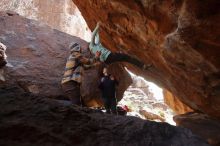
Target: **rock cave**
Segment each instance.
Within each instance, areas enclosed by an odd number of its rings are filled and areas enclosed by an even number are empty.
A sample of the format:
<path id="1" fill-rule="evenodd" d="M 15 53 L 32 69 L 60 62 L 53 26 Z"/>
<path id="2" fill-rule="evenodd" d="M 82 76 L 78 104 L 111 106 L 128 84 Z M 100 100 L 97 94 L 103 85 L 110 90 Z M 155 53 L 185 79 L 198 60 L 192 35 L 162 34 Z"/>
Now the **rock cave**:
<path id="1" fill-rule="evenodd" d="M 125 1 L 121 0 L 62 0 L 0 0 L 0 42 L 5 45 L 7 49 L 0 48 L 0 146 L 7 146 L 45 146 L 96 146 L 100 145 L 123 146 L 210 146 L 220 146 L 220 43 L 220 1 L 216 0 L 129 0 Z M 113 52 L 122 52 L 139 59 L 144 63 L 151 63 L 153 67 L 145 71 L 127 63 L 114 63 L 109 66 L 111 73 L 119 77 L 120 81 L 117 91 L 117 99 L 122 101 L 125 97 L 124 93 L 131 84 L 136 87 L 134 78 L 126 71 L 125 67 L 136 75 L 156 84 L 163 90 L 164 103 L 151 103 L 152 108 L 160 107 L 162 111 L 169 108 L 173 110 L 173 119 L 176 125 L 171 125 L 161 116 L 156 115 L 144 110 L 139 111 L 145 119 L 132 115 L 125 116 L 115 115 L 109 115 L 91 107 L 103 106 L 97 86 L 103 66 L 101 65 L 83 72 L 83 77 L 81 87 L 81 95 L 87 107 L 80 107 L 64 102 L 67 98 L 61 89 L 60 82 L 62 78 L 67 56 L 69 52 L 68 47 L 71 42 L 78 42 L 81 46 L 83 55 L 91 57 L 88 47 L 91 33 L 98 21 L 102 22 L 100 34 L 103 45 Z M 136 106 L 144 105 L 148 102 L 144 97 Z"/>

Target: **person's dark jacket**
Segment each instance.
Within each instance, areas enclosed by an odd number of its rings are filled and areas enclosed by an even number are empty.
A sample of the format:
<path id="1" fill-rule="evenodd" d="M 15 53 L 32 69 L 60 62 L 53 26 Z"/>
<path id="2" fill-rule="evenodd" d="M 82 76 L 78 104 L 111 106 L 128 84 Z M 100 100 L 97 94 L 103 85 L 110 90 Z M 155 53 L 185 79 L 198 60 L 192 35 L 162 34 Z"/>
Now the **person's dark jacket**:
<path id="1" fill-rule="evenodd" d="M 118 81 L 116 80 L 112 80 L 111 81 L 110 76 L 103 76 L 101 79 L 101 81 L 99 85 L 99 87 L 102 93 L 102 98 L 115 98 L 116 94 L 116 86 L 118 85 Z"/>

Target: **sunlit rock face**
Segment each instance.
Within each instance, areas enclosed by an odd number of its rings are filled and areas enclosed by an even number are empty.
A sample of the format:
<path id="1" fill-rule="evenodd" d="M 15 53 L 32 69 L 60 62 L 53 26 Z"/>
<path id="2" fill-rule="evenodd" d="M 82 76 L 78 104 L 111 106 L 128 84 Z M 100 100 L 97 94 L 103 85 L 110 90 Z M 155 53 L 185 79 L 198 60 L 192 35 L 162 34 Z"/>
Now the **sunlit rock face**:
<path id="1" fill-rule="evenodd" d="M 90 31 L 87 26 L 87 25 L 78 9 L 71 0 L 1 0 L 0 2 L 1 8 L 0 6 L 0 11 L 11 10 L 16 12 L 25 17 L 43 22 L 54 28 L 72 35 L 80 37 L 84 39 L 89 40 L 90 38 Z"/>
<path id="2" fill-rule="evenodd" d="M 102 25 L 100 31 L 103 44 L 112 51 L 120 51 L 125 52 L 140 59 L 145 63 L 151 63 L 155 66 L 148 71 L 141 71 L 133 67 L 129 67 L 132 71 L 137 73 L 165 88 L 171 92 L 184 103 L 194 109 L 208 114 L 215 117 L 220 118 L 220 75 L 219 71 L 220 67 L 220 10 L 220 0 L 168 0 L 164 1 L 156 0 L 140 0 L 142 1 L 132 0 L 124 1 L 118 0 L 110 1 L 88 0 L 84 1 L 80 0 L 73 0 L 81 12 L 87 23 L 90 28 L 94 29 L 96 22 L 101 21 Z"/>
<path id="3" fill-rule="evenodd" d="M 183 114 L 188 112 L 192 112 L 193 110 L 189 107 L 183 103 L 175 96 L 173 94 L 166 90 L 163 91 L 164 98 L 164 102 L 177 114 Z"/>
<path id="4" fill-rule="evenodd" d="M 70 51 L 68 47 L 71 42 L 78 42 L 81 46 L 83 55 L 90 57 L 92 57 L 88 49 L 88 44 L 86 41 L 79 38 L 59 31 L 51 28 L 43 23 L 28 19 L 27 19 L 12 12 L 0 12 L 0 42 L 3 42 L 7 47 L 8 65 L 4 69 L 5 82 L 0 83 L 0 88 L 8 94 L 12 94 L 16 95 L 18 93 L 7 90 L 16 87 L 20 87 L 24 93 L 31 93 L 35 95 L 41 95 L 42 97 L 57 98 L 65 98 L 65 94 L 62 92 L 61 85 L 61 80 L 63 76 L 66 60 L 69 55 Z M 81 87 L 82 97 L 89 106 L 100 104 L 102 104 L 98 87 L 102 65 L 83 72 L 83 83 Z M 121 79 L 117 92 L 118 101 L 122 98 L 124 92 L 131 83 L 131 78 L 124 68 L 118 64 L 113 64 L 109 67 L 111 72 Z"/>

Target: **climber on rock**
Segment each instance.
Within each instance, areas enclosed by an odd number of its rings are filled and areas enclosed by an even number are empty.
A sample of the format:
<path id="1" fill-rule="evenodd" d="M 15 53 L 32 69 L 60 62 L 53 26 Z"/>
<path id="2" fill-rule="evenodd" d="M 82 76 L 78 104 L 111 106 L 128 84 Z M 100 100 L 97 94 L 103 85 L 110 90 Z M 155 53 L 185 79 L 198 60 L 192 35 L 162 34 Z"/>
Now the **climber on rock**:
<path id="1" fill-rule="evenodd" d="M 94 55 L 99 56 L 100 61 L 106 63 L 106 64 L 110 64 L 116 62 L 127 62 L 137 66 L 138 67 L 145 70 L 146 69 L 150 69 L 148 68 L 152 67 L 152 64 L 147 64 L 147 65 L 143 63 L 137 59 L 130 56 L 126 54 L 122 53 L 114 53 L 109 50 L 103 46 L 102 45 L 100 41 L 99 34 L 99 32 L 100 22 L 98 22 L 96 27 L 92 33 L 91 41 L 89 45 L 90 50 Z"/>
<path id="2" fill-rule="evenodd" d="M 70 55 L 67 60 L 64 74 L 61 82 L 62 88 L 65 93 L 74 105 L 82 105 L 82 101 L 80 97 L 81 97 L 80 91 L 80 87 L 82 75 L 82 69 L 89 69 L 89 68 L 97 66 L 99 64 L 95 59 L 91 58 L 87 58 L 81 55 L 81 49 L 80 44 L 72 42 L 70 46 Z"/>
<path id="3" fill-rule="evenodd" d="M 108 74 L 108 71 L 106 67 L 103 70 L 103 77 L 101 79 L 101 83 L 100 81 L 99 87 L 101 91 L 102 99 L 103 100 L 106 111 L 106 113 L 111 114 L 117 114 L 117 110 L 116 105 L 117 107 L 116 92 L 116 87 L 118 84 L 118 82 L 113 75 Z"/>

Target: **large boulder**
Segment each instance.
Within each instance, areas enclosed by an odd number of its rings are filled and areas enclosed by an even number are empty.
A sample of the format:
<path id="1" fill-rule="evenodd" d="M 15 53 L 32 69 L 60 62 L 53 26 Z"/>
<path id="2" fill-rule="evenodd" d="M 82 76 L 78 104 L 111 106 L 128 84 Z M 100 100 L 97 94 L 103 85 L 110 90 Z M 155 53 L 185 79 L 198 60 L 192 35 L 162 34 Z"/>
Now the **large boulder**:
<path id="1" fill-rule="evenodd" d="M 139 74 L 163 87 L 168 90 L 177 97 L 184 103 L 194 109 L 219 118 L 220 120 L 220 71 L 220 36 L 220 0 L 168 0 L 164 1 L 158 0 L 126 0 L 128 1 L 116 0 L 112 1 L 88 0 L 84 1 L 80 0 L 72 0 L 78 7 L 90 28 L 93 29 L 98 21 L 102 22 L 100 33 L 103 44 L 112 51 L 122 51 L 140 59 L 143 63 L 151 63 L 155 66 L 149 70 L 144 72 L 132 67 L 129 68 Z"/>
<path id="2" fill-rule="evenodd" d="M 72 1 L 73 0 L 66 0 L 62 1 L 58 0 L 49 0 L 51 1 L 43 0 L 1 0 L 0 2 L 1 8 L 0 6 L 0 11 L 5 11 L 7 10 L 14 11 L 20 15 L 30 19 L 32 19 L 43 22 L 52 27 L 66 33 L 85 39 L 89 41 L 90 39 L 90 31 L 86 23 L 78 9 Z"/>
<path id="3" fill-rule="evenodd" d="M 105 114 L 101 112 L 85 108 L 80 108 L 76 106 L 71 106 L 59 103 L 55 100 L 42 98 L 43 97 L 34 97 L 27 94 L 18 94 L 20 89 L 12 88 L 7 91 L 16 92 L 18 96 L 10 95 L 4 90 L 0 89 L 1 94 L 0 111 L 0 117 L 5 117 L 0 119 L 0 145 L 3 146 L 71 146 L 121 146 L 125 145 L 128 146 L 174 146 L 209 146 L 206 142 L 193 134 L 188 129 L 172 126 L 166 123 L 160 123 L 143 120 L 135 117 L 117 116 Z"/>
<path id="4" fill-rule="evenodd" d="M 69 52 L 68 47 L 71 42 L 77 42 L 81 44 L 83 51 L 84 56 L 91 56 L 88 49 L 88 43 L 81 39 L 64 33 L 54 29 L 52 29 L 48 26 L 42 23 L 22 17 L 15 13 L 11 12 L 0 12 L 0 41 L 4 43 L 7 47 L 8 65 L 4 69 L 5 82 L 0 84 L 0 88 L 4 88 L 16 86 L 22 88 L 24 92 L 29 92 L 36 95 L 40 95 L 45 97 L 58 98 L 66 97 L 65 96 L 61 89 L 60 85 L 64 70 L 67 56 L 68 58 Z M 84 82 L 81 90 L 84 99 L 91 107 L 92 103 L 101 104 L 99 91 L 98 84 L 100 76 L 100 72 L 102 67 L 101 66 L 89 70 L 83 73 L 84 78 Z M 131 83 L 131 79 L 129 75 L 122 66 L 116 64 L 109 68 L 116 71 L 115 74 L 120 78 L 121 82 L 119 86 L 117 97 L 119 101 L 122 97 L 124 92 Z"/>
<path id="5" fill-rule="evenodd" d="M 215 119 L 213 119 L 207 115 L 200 113 L 196 113 L 190 112 L 192 113 L 188 113 L 180 115 L 175 116 L 174 119 L 178 126 L 180 126 L 191 129 L 193 132 L 194 133 L 200 136 L 208 141 L 211 145 L 215 146 L 219 146 L 220 144 L 220 132 L 219 134 L 220 128 L 220 121 Z"/>

